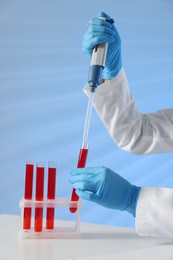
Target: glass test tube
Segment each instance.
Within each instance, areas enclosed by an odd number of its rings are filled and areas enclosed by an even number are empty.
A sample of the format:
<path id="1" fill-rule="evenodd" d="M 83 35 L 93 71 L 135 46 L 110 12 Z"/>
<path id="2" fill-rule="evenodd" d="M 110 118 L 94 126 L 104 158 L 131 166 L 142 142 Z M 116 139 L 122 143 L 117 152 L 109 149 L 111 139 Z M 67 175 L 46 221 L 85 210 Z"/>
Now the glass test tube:
<path id="1" fill-rule="evenodd" d="M 56 162 L 52 161 L 49 161 L 48 168 L 48 179 L 47 194 L 47 198 L 48 200 L 52 200 L 55 199 L 56 181 Z M 46 223 L 46 229 L 54 229 L 54 208 L 50 207 L 51 208 L 47 208 Z"/>
<path id="2" fill-rule="evenodd" d="M 88 153 L 88 148 L 81 148 L 80 151 L 78 161 L 77 168 L 83 168 L 85 167 Z M 76 195 L 76 190 L 74 187 L 72 191 L 71 201 L 78 201 L 79 198 L 77 194 Z M 78 208 L 72 207 L 70 207 L 70 209 L 71 213 L 75 213 L 77 209 Z"/>
<path id="3" fill-rule="evenodd" d="M 33 199 L 32 198 L 33 180 L 34 165 L 33 161 L 29 161 L 31 160 L 27 161 L 26 162 L 25 179 L 25 184 L 24 199 L 29 200 Z M 23 229 L 27 230 L 31 229 L 31 218 L 32 208 L 25 207 L 24 209 L 23 222 Z"/>
<path id="4" fill-rule="evenodd" d="M 36 201 L 41 201 L 43 200 L 44 192 L 44 162 L 37 162 L 36 171 L 36 188 L 35 197 Z M 34 228 L 35 232 L 40 232 L 42 231 L 43 219 L 43 208 L 41 207 L 36 207 L 35 210 L 35 223 Z"/>

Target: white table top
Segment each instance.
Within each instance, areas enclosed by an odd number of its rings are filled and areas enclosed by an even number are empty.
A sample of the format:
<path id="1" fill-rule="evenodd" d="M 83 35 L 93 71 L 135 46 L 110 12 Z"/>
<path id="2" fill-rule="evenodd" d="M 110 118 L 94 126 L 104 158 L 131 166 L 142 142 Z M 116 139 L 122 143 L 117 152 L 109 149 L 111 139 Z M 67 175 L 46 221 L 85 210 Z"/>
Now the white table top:
<path id="1" fill-rule="evenodd" d="M 100 260 L 105 259 L 109 260 L 122 259 L 134 259 L 153 259 L 162 260 L 173 259 L 173 240 L 160 238 L 141 237 L 136 234 L 134 229 L 108 226 L 85 223 L 80 223 L 81 237 L 76 239 L 20 239 L 18 234 L 20 230 L 20 216 L 4 215 L 0 215 L 0 259 L 5 260 L 55 260 Z"/>

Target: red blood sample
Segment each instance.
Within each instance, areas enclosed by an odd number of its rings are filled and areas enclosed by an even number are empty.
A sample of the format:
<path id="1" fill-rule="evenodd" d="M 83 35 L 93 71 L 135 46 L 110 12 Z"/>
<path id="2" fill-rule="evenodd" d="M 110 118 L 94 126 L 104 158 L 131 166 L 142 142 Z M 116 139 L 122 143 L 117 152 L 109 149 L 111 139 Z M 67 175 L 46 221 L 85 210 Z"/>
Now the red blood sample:
<path id="1" fill-rule="evenodd" d="M 49 167 L 48 170 L 48 182 L 47 195 L 47 199 L 51 200 L 55 199 L 55 195 L 56 181 L 56 167 L 52 168 L 53 167 Z M 54 208 L 50 207 L 51 208 L 47 208 L 46 224 L 46 228 L 49 229 L 54 229 Z"/>
<path id="2" fill-rule="evenodd" d="M 25 180 L 25 184 L 24 199 L 29 200 L 33 199 L 32 198 L 33 179 L 33 173 L 34 167 L 33 163 L 31 163 L 27 162 L 26 165 Z M 23 225 L 23 229 L 27 230 L 31 229 L 31 215 L 32 209 L 27 207 L 24 208 Z"/>
<path id="3" fill-rule="evenodd" d="M 77 168 L 83 168 L 85 167 L 88 153 L 88 149 L 86 148 L 81 148 L 80 151 L 78 161 Z M 76 193 L 76 189 L 73 188 L 72 192 L 71 201 L 78 201 L 79 199 L 78 195 Z M 75 213 L 77 209 L 76 207 L 70 207 L 70 211 L 73 213 Z"/>
<path id="4" fill-rule="evenodd" d="M 43 200 L 44 190 L 44 166 L 40 166 L 38 165 L 36 169 L 36 193 L 35 198 L 37 201 L 41 201 Z M 35 210 L 35 224 L 34 228 L 35 232 L 40 232 L 42 231 L 43 215 L 43 208 L 41 207 L 36 207 Z"/>

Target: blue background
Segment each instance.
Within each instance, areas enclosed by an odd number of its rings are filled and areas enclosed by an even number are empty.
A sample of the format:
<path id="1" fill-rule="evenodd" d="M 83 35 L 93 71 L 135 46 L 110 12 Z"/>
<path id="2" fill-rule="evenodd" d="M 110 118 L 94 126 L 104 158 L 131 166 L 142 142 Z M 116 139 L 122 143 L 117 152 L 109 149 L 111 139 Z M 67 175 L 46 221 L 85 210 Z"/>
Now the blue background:
<path id="1" fill-rule="evenodd" d="M 173 89 L 172 85 L 173 73 L 173 2 L 169 0 L 149 0 L 141 1 L 137 0 L 97 1 L 65 0 L 61 1 L 53 0 L 49 1 L 43 0 L 18 1 L 0 0 L 0 7 L 0 214 L 20 214 L 19 207 L 19 201 L 23 195 L 24 187 L 25 165 L 26 160 L 31 159 L 35 161 L 44 160 L 47 164 L 49 160 L 57 160 L 57 197 L 71 197 L 71 186 L 68 180 L 70 168 L 76 167 L 83 131 L 87 103 L 87 99 L 82 90 L 87 81 L 88 69 L 91 60 L 82 51 L 82 41 L 89 19 L 98 15 L 100 11 L 104 11 L 113 17 L 122 39 L 123 63 L 129 82 L 131 91 L 136 100 L 138 108 L 141 112 L 153 112 L 159 109 L 172 107 Z M 142 186 L 158 186 L 173 187 L 173 180 L 172 167 L 173 161 L 172 154 L 142 155 L 133 155 L 123 151 L 117 147 L 102 124 L 97 114 L 93 111 L 89 137 L 90 145 L 87 166 L 106 166 L 117 172 L 134 184 Z M 81 221 L 114 225 L 134 226 L 134 219 L 130 214 L 107 209 L 92 203 L 84 201 L 81 213 Z"/>

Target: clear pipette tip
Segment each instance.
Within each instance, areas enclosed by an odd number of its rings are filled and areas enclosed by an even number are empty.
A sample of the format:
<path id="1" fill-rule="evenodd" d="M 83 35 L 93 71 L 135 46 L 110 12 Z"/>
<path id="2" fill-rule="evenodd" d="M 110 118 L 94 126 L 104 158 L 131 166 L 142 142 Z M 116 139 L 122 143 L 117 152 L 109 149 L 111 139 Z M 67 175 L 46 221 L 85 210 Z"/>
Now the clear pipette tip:
<path id="1" fill-rule="evenodd" d="M 84 129 L 83 135 L 82 148 L 88 148 L 88 143 L 89 145 L 88 138 L 90 125 L 92 110 L 93 103 L 94 97 L 94 92 L 90 92 L 88 98 L 88 103 L 86 115 Z"/>

